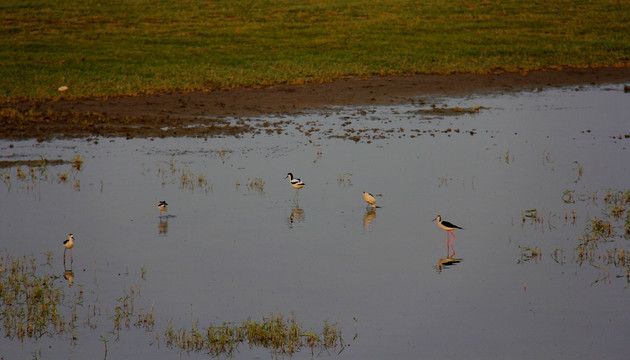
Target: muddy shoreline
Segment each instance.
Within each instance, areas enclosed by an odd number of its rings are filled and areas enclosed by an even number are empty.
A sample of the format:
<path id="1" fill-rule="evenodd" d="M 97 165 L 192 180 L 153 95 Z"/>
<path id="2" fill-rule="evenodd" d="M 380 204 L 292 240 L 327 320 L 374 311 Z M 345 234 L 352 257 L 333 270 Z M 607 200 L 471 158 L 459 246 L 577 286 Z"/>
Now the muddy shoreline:
<path id="1" fill-rule="evenodd" d="M 432 95 L 458 95 L 480 93 L 524 91 L 555 87 L 607 84 L 623 85 L 630 83 L 630 68 L 599 68 L 595 69 L 573 69 L 482 75 L 473 74 L 390 76 L 365 79 L 357 78 L 342 78 L 329 83 L 300 85 L 281 85 L 264 88 L 240 88 L 224 90 L 164 93 L 147 96 L 129 96 L 105 99 L 81 99 L 34 102 L 26 101 L 0 104 L 3 114 L 8 113 L 7 109 L 20 113 L 18 119 L 3 115 L 0 138 L 9 139 L 37 138 L 41 140 L 60 137 L 121 136 L 129 137 L 206 136 L 237 135 L 257 130 L 246 118 L 275 114 L 291 114 L 324 109 L 328 106 L 346 105 L 351 106 L 392 104 L 409 102 L 413 98 Z M 242 119 L 235 124 L 224 118 L 237 118 Z M 189 126 L 193 124 L 207 125 L 202 128 Z"/>

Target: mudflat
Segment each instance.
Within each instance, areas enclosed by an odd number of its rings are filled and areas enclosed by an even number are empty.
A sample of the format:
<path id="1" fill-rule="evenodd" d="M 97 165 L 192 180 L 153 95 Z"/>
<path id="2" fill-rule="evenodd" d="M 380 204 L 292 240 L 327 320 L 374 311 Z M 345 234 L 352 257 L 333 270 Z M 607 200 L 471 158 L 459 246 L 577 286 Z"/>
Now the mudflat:
<path id="1" fill-rule="evenodd" d="M 428 74 L 363 78 L 341 78 L 328 83 L 297 85 L 279 85 L 261 88 L 214 89 L 202 91 L 176 92 L 108 98 L 63 99 L 36 102 L 24 101 L 0 104 L 0 108 L 11 108 L 23 113 L 30 111 L 32 115 L 19 121 L 3 116 L 0 138 L 9 139 L 96 136 L 125 136 L 129 137 L 238 135 L 254 130 L 247 118 L 273 114 L 290 114 L 324 109 L 328 106 L 346 105 L 350 106 L 377 105 L 408 102 L 411 98 L 432 95 L 454 95 L 495 92 L 510 92 L 542 88 L 604 84 L 622 84 L 630 82 L 630 67 L 618 68 L 572 69 L 527 72 L 523 73 L 474 74 L 463 73 L 446 75 Z M 242 119 L 235 124 L 226 118 Z M 190 124 L 204 124 L 203 129 Z"/>

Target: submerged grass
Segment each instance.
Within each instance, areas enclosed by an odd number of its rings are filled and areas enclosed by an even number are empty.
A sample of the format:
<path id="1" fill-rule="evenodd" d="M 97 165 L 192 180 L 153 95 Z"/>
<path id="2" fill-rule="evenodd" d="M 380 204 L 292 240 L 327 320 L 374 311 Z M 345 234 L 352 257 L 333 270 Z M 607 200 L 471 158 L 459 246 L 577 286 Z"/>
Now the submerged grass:
<path id="1" fill-rule="evenodd" d="M 316 333 L 311 329 L 305 330 L 297 321 L 294 315 L 286 319 L 280 314 L 271 314 L 267 317 L 263 316 L 262 321 L 255 321 L 251 319 L 244 320 L 241 324 L 227 323 L 218 326 L 211 324 L 206 328 L 200 330 L 196 320 L 190 329 L 173 327 L 170 323 L 164 333 L 167 346 L 187 352 L 204 352 L 216 357 L 220 355 L 231 356 L 240 344 L 247 343 L 249 347 L 262 347 L 268 349 L 275 355 L 292 355 L 305 348 L 310 349 L 311 353 L 326 351 L 342 351 L 344 344 L 340 329 L 334 324 L 330 324 L 325 321 L 321 331 Z"/>
<path id="2" fill-rule="evenodd" d="M 80 181 L 77 177 L 83 166 L 83 160 L 78 153 L 72 160 L 54 159 L 54 160 L 43 158 L 35 160 L 0 161 L 0 181 L 5 184 L 9 193 L 15 186 L 17 190 L 25 190 L 28 192 L 36 192 L 42 182 L 52 182 L 56 179 L 60 183 L 67 183 L 69 179 L 69 174 L 73 176 L 75 190 L 80 191 Z M 71 168 L 55 174 L 51 169 L 71 164 Z"/>
<path id="3" fill-rule="evenodd" d="M 320 331 L 304 328 L 296 319 L 294 314 L 286 318 L 281 314 L 271 314 L 258 321 L 248 318 L 239 324 L 226 322 L 221 325 L 211 325 L 201 330 L 195 321 L 190 329 L 175 328 L 170 321 L 163 330 L 157 330 L 153 303 L 147 311 L 139 305 L 141 299 L 140 286 L 133 284 L 117 299 L 106 303 L 113 303 L 111 308 L 98 297 L 98 291 L 85 290 L 86 294 L 97 294 L 95 299 L 84 295 L 83 285 L 78 284 L 73 288 L 73 273 L 71 269 L 65 271 L 64 276 L 69 283 L 66 289 L 60 275 L 49 274 L 52 264 L 51 253 L 46 253 L 45 269 L 38 271 L 36 257 L 13 256 L 5 252 L 0 254 L 0 333 L 8 338 L 23 341 L 27 339 L 38 339 L 44 336 L 56 339 L 67 339 L 73 347 L 83 338 L 80 325 L 91 331 L 97 331 L 104 322 L 101 316 L 106 315 L 113 327 L 100 336 L 106 356 L 109 341 L 119 341 L 123 330 L 132 328 L 141 329 L 152 334 L 158 342 L 185 352 L 203 352 L 216 356 L 231 356 L 241 344 L 247 344 L 250 348 L 257 347 L 265 348 L 277 355 L 292 355 L 303 350 L 310 350 L 312 354 L 323 352 L 343 351 L 344 343 L 340 328 L 325 321 Z M 143 278 L 146 272 L 142 269 Z"/>
<path id="4" fill-rule="evenodd" d="M 609 280 L 613 271 L 617 271 L 616 277 L 623 277 L 630 284 L 630 252 L 627 241 L 630 240 L 630 190 L 614 190 L 608 189 L 600 202 L 595 192 L 584 194 L 577 194 L 572 190 L 566 190 L 561 197 L 563 203 L 573 205 L 579 202 L 584 202 L 601 207 L 601 215 L 587 218 L 584 225 L 584 231 L 577 236 L 577 244 L 574 250 L 574 257 L 575 263 L 581 266 L 587 264 L 597 269 L 600 275 L 593 283 Z M 522 212 L 523 226 L 530 218 L 530 226 L 545 222 L 549 224 L 552 217 L 551 213 L 544 218 L 535 208 Z M 540 259 L 541 250 L 537 248 L 521 247 L 521 255 L 519 263 L 527 262 L 532 259 Z M 551 258 L 557 263 L 566 264 L 566 250 L 556 248 L 551 254 Z M 576 224 L 576 210 L 564 211 L 565 224 Z"/>
<path id="5" fill-rule="evenodd" d="M 5 336 L 22 340 L 26 338 L 39 338 L 45 335 L 51 335 L 67 333 L 75 326 L 73 319 L 67 319 L 62 315 L 61 304 L 63 297 L 63 293 L 60 286 L 56 285 L 55 281 L 58 276 L 48 274 L 41 276 L 37 274 L 36 261 L 34 257 L 19 257 L 11 256 L 7 253 L 2 253 L 0 257 L 0 316 Z"/>
<path id="6" fill-rule="evenodd" d="M 512 0 L 500 1 L 464 0 L 444 1 L 378 0 L 367 3 L 358 0 L 286 1 L 259 0 L 247 1 L 188 1 L 144 0 L 118 2 L 26 0 L 5 2 L 0 5 L 0 102 L 24 98 L 35 99 L 136 94 L 178 89 L 183 90 L 241 86 L 265 86 L 271 84 L 321 82 L 344 76 L 366 76 L 389 74 L 473 72 L 482 73 L 575 67 L 628 66 L 630 50 L 630 15 L 625 1 L 611 0 L 596 1 L 574 0 L 527 2 Z"/>

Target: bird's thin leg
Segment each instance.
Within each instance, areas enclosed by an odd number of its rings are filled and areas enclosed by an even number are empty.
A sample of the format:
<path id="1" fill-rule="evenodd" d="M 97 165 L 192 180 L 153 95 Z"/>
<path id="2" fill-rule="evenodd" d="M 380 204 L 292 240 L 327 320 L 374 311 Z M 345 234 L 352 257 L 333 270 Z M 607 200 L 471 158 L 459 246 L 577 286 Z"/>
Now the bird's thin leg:
<path id="1" fill-rule="evenodd" d="M 73 249 L 71 249 L 71 266 L 73 263 Z"/>
<path id="2" fill-rule="evenodd" d="M 65 269 L 66 259 L 66 250 L 64 247 L 64 251 L 63 258 L 64 267 Z"/>
<path id="3" fill-rule="evenodd" d="M 452 252 L 453 250 L 451 257 L 454 257 L 455 256 L 455 252 L 453 244 L 455 237 L 454 233 L 451 231 L 447 231 L 452 234 L 451 246 Z"/>
<path id="4" fill-rule="evenodd" d="M 450 237 L 448 231 L 447 233 L 447 257 L 449 257 L 450 249 Z"/>

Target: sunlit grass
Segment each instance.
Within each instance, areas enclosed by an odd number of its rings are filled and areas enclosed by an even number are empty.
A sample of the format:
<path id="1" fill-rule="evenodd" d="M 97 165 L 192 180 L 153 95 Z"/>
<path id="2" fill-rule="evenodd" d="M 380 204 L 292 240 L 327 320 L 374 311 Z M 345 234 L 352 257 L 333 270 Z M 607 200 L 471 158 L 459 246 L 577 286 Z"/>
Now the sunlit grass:
<path id="1" fill-rule="evenodd" d="M 32 99 L 135 94 L 177 89 L 209 89 L 217 87 L 256 86 L 283 83 L 299 84 L 325 81 L 344 76 L 366 76 L 390 74 L 471 72 L 480 73 L 573 67 L 627 66 L 630 50 L 630 17 L 625 1 L 608 0 L 592 2 L 580 0 L 525 2 L 513 0 L 494 2 L 475 0 L 438 1 L 380 0 L 367 3 L 358 0 L 286 1 L 257 0 L 251 1 L 152 1 L 116 2 L 25 0 L 1 4 L 0 19 L 0 102 L 24 97 Z"/>

